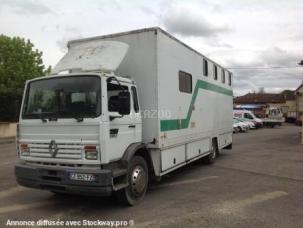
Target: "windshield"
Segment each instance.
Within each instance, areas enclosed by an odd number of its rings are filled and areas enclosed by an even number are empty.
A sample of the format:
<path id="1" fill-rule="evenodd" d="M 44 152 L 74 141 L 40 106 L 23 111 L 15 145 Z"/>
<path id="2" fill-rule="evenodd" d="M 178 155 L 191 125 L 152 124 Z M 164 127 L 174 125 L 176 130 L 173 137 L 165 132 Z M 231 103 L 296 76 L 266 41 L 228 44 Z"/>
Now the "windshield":
<path id="1" fill-rule="evenodd" d="M 26 119 L 43 118 L 61 118 L 94 117 L 99 116 L 101 112 L 100 91 L 101 84 L 99 76 L 69 76 L 67 77 L 61 77 L 48 79 L 44 79 L 31 82 L 28 84 L 23 107 L 22 118 Z"/>

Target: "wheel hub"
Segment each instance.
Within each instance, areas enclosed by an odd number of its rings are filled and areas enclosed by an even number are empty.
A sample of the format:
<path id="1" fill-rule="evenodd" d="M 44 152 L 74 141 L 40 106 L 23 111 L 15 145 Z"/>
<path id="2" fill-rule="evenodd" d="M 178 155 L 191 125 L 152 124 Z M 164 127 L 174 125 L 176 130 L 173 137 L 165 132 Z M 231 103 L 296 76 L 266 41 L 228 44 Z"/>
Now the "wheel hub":
<path id="1" fill-rule="evenodd" d="M 133 170 L 131 177 L 131 188 L 132 192 L 135 196 L 139 196 L 143 193 L 146 186 L 147 181 L 146 178 L 146 174 L 144 170 L 141 166 L 136 166 Z"/>

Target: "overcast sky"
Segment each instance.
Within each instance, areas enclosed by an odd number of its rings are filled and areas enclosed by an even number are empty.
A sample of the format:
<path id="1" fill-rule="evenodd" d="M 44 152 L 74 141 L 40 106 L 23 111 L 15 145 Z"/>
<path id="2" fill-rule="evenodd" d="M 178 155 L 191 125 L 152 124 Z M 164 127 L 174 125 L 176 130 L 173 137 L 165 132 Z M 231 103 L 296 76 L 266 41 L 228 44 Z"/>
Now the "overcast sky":
<path id="1" fill-rule="evenodd" d="M 66 42 L 71 39 L 100 35 L 148 27 L 157 26 L 161 27 L 187 44 L 226 67 L 295 67 L 282 69 L 250 69 L 232 70 L 235 77 L 234 81 L 235 95 L 241 95 L 247 92 L 258 91 L 259 87 L 264 87 L 266 92 L 279 92 L 284 89 L 296 89 L 303 79 L 303 67 L 299 68 L 297 64 L 303 57 L 303 0 L 177 0 L 60 0 L 0 0 L 0 33 L 10 36 L 19 36 L 30 39 L 39 50 L 43 51 L 43 57 L 45 64 L 54 66 L 66 51 Z"/>

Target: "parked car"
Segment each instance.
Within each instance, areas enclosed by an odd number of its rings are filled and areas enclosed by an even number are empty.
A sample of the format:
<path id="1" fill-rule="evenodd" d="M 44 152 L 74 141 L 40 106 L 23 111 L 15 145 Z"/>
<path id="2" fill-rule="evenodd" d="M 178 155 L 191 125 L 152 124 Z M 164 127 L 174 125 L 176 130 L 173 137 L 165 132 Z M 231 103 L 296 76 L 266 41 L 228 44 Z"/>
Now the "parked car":
<path id="1" fill-rule="evenodd" d="M 251 111 L 245 110 L 233 110 L 233 116 L 235 117 L 248 119 L 254 123 L 256 128 L 264 127 L 263 126 L 263 121 L 259 118 L 256 117 Z"/>
<path id="2" fill-rule="evenodd" d="M 238 123 L 234 120 L 233 125 L 233 133 L 237 133 L 241 131 L 241 128 Z"/>
<path id="3" fill-rule="evenodd" d="M 236 126 L 239 130 L 241 132 L 247 132 L 249 130 L 249 126 L 246 124 L 236 119 L 233 119 L 234 123 L 235 125 L 236 123 Z"/>
<path id="4" fill-rule="evenodd" d="M 248 124 L 249 128 L 250 129 L 254 129 L 257 127 L 255 125 L 251 120 L 243 118 L 237 117 L 233 117 L 236 119 L 240 121 L 241 122 Z"/>
<path id="5" fill-rule="evenodd" d="M 241 126 L 241 124 L 245 126 L 248 131 L 250 128 L 250 124 L 249 123 L 236 118 L 235 118 L 240 124 Z"/>

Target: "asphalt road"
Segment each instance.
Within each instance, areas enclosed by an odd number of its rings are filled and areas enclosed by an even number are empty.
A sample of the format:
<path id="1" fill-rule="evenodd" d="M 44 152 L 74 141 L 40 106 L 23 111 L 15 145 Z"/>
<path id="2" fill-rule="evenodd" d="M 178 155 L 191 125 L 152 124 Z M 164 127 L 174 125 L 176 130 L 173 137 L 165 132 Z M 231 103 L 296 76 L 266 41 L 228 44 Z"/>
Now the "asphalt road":
<path id="1" fill-rule="evenodd" d="M 132 220 L 136 227 L 183 227 L 187 226 L 200 227 L 285 227 L 303 227 L 303 147 L 300 143 L 299 128 L 291 125 L 285 125 L 279 128 L 269 129 L 262 129 L 234 135 L 234 147 L 232 151 L 225 150 L 213 166 L 203 165 L 198 161 L 167 176 L 159 183 L 153 183 L 150 188 L 144 201 L 140 205 L 133 207 L 123 207 L 116 203 L 111 197 L 103 198 L 72 196 L 58 197 L 49 192 L 19 187 L 14 180 L 13 166 L 16 161 L 15 144 L 0 144 L 0 227 L 4 226 L 9 221 L 17 220 L 36 221 L 43 218 L 49 221 L 116 220 Z"/>

